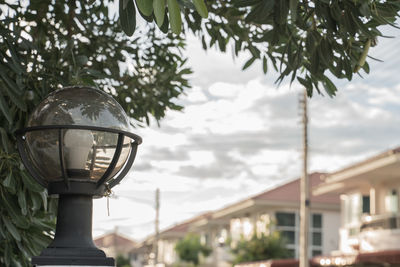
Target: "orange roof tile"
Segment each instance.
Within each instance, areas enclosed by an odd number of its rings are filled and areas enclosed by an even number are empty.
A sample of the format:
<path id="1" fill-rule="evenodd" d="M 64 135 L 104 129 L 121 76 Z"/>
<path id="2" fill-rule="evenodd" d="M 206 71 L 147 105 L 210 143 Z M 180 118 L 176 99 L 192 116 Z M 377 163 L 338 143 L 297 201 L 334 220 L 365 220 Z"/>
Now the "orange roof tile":
<path id="1" fill-rule="evenodd" d="M 297 179 L 283 185 L 281 185 L 273 189 L 269 190 L 257 195 L 250 198 L 256 200 L 266 200 L 281 201 L 296 202 L 300 202 L 300 178 Z M 324 194 L 319 196 L 310 196 L 311 203 L 340 204 L 339 194 Z M 310 174 L 309 177 L 310 188 L 314 187 L 318 185 L 323 182 L 322 177 L 324 177 L 325 173 L 313 172 L 315 173 Z"/>
<path id="2" fill-rule="evenodd" d="M 113 232 L 100 237 L 94 239 L 94 242 L 97 247 L 102 247 L 102 248 L 114 246 L 135 246 L 136 242 L 132 240 L 122 236 L 117 233 Z"/>

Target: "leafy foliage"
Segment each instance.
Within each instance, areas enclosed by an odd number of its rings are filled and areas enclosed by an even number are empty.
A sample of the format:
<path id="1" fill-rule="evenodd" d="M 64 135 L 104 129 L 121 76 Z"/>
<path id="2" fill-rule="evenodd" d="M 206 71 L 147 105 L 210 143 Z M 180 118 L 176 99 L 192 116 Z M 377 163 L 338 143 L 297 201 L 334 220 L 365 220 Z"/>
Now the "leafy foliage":
<path id="1" fill-rule="evenodd" d="M 223 1 L 207 0 L 207 6 L 210 13 L 210 20 L 202 20 L 195 12 L 186 11 L 185 18 L 190 29 L 202 39 L 204 49 L 215 47 L 222 51 L 226 51 L 228 45 L 232 45 L 236 55 L 244 51 L 251 56 L 243 67 L 243 70 L 259 60 L 266 74 L 270 64 L 281 74 L 277 80 L 278 85 L 287 76 L 292 83 L 296 78 L 307 90 L 308 95 L 312 96 L 314 90 L 322 94 L 322 87 L 329 96 L 335 96 L 337 89 L 329 77 L 352 80 L 354 73 L 358 73 L 360 69 L 369 74 L 369 66 L 366 60 L 370 46 L 377 45 L 377 37 L 382 37 L 379 27 L 383 25 L 390 25 L 394 26 L 400 10 L 400 1 L 396 0 L 301 0 L 237 0 Z"/>
<path id="2" fill-rule="evenodd" d="M 141 15 L 146 21 L 150 22 L 155 21 L 157 25 L 162 32 L 167 33 L 170 26 L 173 33 L 180 34 L 182 30 L 181 8 L 189 7 L 191 9 L 196 10 L 201 17 L 206 18 L 208 17 L 208 11 L 206 6 L 204 0 L 195 0 L 191 1 L 187 0 L 135 0 L 136 6 L 135 9 L 134 0 L 119 0 L 119 10 L 120 22 L 123 30 L 128 36 L 132 36 L 135 30 L 136 23 L 136 8 Z"/>
<path id="3" fill-rule="evenodd" d="M 48 201 L 45 191 L 34 182 L 25 171 L 16 152 L 15 130 L 25 126 L 29 115 L 37 104 L 50 92 L 60 87 L 72 85 L 87 85 L 97 87 L 113 95 L 126 111 L 136 124 L 150 123 L 150 116 L 157 121 L 164 117 L 166 109 L 181 110 L 173 101 L 190 85 L 184 75 L 190 74 L 191 70 L 185 67 L 186 59 L 181 55 L 186 43 L 182 38 L 169 35 L 160 36 L 153 25 L 148 25 L 141 31 L 137 31 L 135 38 L 129 38 L 121 31 L 117 16 L 109 12 L 110 1 L 97 1 L 89 6 L 88 1 L 45 0 L 41 1 L 21 1 L 15 2 L 0 0 L 0 204 L 0 266 L 28 266 L 30 257 L 39 253 L 48 243 L 55 225 L 55 201 Z"/>
<path id="4" fill-rule="evenodd" d="M 54 201 L 47 202 L 47 195 L 43 188 L 31 180 L 21 168 L 21 164 L 18 155 L 14 153 L 6 153 L 0 150 L 0 215 L 0 266 L 28 266 L 26 261 L 21 260 L 37 254 L 41 251 L 41 248 L 49 244 L 51 232 L 54 228 L 55 224 L 54 217 L 55 208 Z"/>
<path id="5" fill-rule="evenodd" d="M 122 255 L 117 255 L 116 260 L 115 258 L 116 262 L 116 267 L 131 267 L 130 263 L 129 258 L 126 257 Z"/>
<path id="6" fill-rule="evenodd" d="M 268 235 L 262 234 L 259 238 L 257 235 L 253 235 L 250 240 L 241 239 L 232 251 L 234 258 L 233 265 L 243 262 L 247 262 L 263 260 L 274 259 L 282 259 L 290 257 L 290 253 L 286 248 L 284 239 L 281 238 L 280 233 L 276 231 Z"/>
<path id="7" fill-rule="evenodd" d="M 199 235 L 189 233 L 182 239 L 176 244 L 175 249 L 180 259 L 187 262 L 192 263 L 196 266 L 199 264 L 199 255 L 202 254 L 203 256 L 207 256 L 211 253 L 212 249 L 202 244 Z"/>
<path id="8" fill-rule="evenodd" d="M 359 73 L 361 69 L 368 74 L 369 66 L 366 60 L 370 47 L 377 45 L 377 37 L 384 37 L 378 28 L 384 25 L 391 25 L 396 27 L 395 22 L 400 10 L 400 0 L 394 0 L 212 0 L 192 0 L 180 0 L 180 9 L 183 14 L 186 27 L 200 38 L 204 49 L 215 47 L 224 53 L 230 44 L 236 56 L 243 52 L 250 57 L 243 67 L 243 71 L 256 62 L 260 62 L 264 73 L 266 74 L 270 65 L 281 74 L 276 82 L 280 84 L 285 78 L 290 78 L 291 84 L 295 79 L 306 88 L 310 97 L 315 90 L 319 93 L 325 91 L 327 95 L 334 96 L 338 90 L 330 78 L 352 80 L 354 73 Z M 153 5 L 153 11 L 138 4 L 138 8 L 145 19 L 150 22 L 155 19 L 162 32 L 168 32 L 167 12 L 164 12 L 166 5 L 164 0 L 149 0 Z M 169 18 L 173 33 L 180 33 L 180 16 L 178 16 L 179 7 L 174 4 L 177 0 L 168 1 Z M 129 33 L 130 29 L 122 24 L 125 32 Z M 130 13 L 136 12 L 133 7 Z"/>

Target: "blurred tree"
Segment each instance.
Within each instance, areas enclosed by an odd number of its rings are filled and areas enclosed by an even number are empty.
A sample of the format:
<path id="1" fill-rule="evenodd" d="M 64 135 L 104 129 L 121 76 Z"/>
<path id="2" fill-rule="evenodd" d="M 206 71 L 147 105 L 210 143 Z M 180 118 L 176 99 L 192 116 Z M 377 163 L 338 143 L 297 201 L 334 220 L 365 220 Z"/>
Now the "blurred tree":
<path id="1" fill-rule="evenodd" d="M 29 260 L 32 255 L 36 255 L 47 245 L 54 230 L 56 208 L 52 200 L 48 205 L 46 192 L 28 176 L 17 155 L 14 133 L 16 129 L 24 127 L 33 108 L 51 91 L 64 86 L 73 85 L 87 85 L 97 87 L 113 95 L 123 107 L 136 124 L 149 123 L 151 116 L 157 121 L 164 117 L 166 109 L 181 110 L 173 101 L 190 85 L 184 75 L 192 73 L 190 69 L 185 67 L 186 59 L 181 55 L 186 43 L 181 37 L 157 33 L 153 25 L 145 25 L 141 31 L 136 32 L 135 38 L 130 38 L 121 31 L 116 14 L 110 13 L 110 1 L 97 1 L 89 6 L 88 1 L 47 0 L 37 1 L 8 1 L 0 0 L 0 237 L 0 266 L 29 266 Z"/>
<path id="2" fill-rule="evenodd" d="M 126 257 L 120 254 L 116 258 L 116 267 L 131 267 L 130 263 L 129 258 Z"/>
<path id="3" fill-rule="evenodd" d="M 199 265 L 200 258 L 200 254 L 201 254 L 206 257 L 212 252 L 211 248 L 201 243 L 200 236 L 195 234 L 189 233 L 184 238 L 177 242 L 176 247 L 175 245 L 175 250 L 181 260 L 187 262 L 192 263 L 196 266 Z"/>
<path id="4" fill-rule="evenodd" d="M 234 248 L 232 248 L 232 253 L 234 257 L 233 263 L 234 265 L 239 263 L 246 262 L 256 261 L 274 259 L 284 259 L 290 257 L 290 253 L 288 249 L 286 249 L 285 240 L 281 237 L 279 232 L 275 231 L 272 234 L 266 235 L 262 232 L 261 236 L 253 235 L 249 241 L 243 238 L 238 242 Z"/>

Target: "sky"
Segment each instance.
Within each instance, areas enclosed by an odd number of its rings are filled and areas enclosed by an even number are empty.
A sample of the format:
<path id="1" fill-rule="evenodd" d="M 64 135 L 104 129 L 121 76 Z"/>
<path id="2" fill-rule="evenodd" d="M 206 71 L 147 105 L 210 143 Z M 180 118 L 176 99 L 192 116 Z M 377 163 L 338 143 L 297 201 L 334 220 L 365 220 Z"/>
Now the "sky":
<path id="1" fill-rule="evenodd" d="M 114 231 L 139 241 L 154 233 L 155 205 L 155 189 L 160 188 L 160 224 L 161 230 L 201 213 L 218 209 L 299 177 L 302 171 L 302 128 L 299 98 L 302 93 L 301 85 L 295 83 L 290 86 L 284 81 L 278 88 L 274 83 L 277 76 L 272 70 L 265 76 L 260 65 L 256 64 L 245 71 L 240 70 L 248 57 L 244 56 L 233 60 L 230 53 L 224 54 L 214 50 L 203 51 L 201 44 L 195 37 L 189 37 L 187 55 L 194 74 L 189 78 L 193 87 L 177 101 L 185 107 L 184 112 L 168 111 L 160 126 L 154 123 L 149 127 L 136 129 L 143 141 L 131 170 L 118 186 L 114 187 L 113 197 L 94 200 L 93 237 Z M 389 39 L 379 38 L 377 47 L 372 48 L 371 55 L 385 62 L 369 61 L 371 72 L 350 82 L 334 80 L 339 90 L 335 98 L 315 95 L 309 102 L 309 145 L 310 157 L 309 170 L 328 172 L 337 170 L 389 149 L 400 146 L 400 55 L 400 31 L 385 27 L 384 34 L 396 37 Z M 109 204 L 109 217 L 107 210 Z"/>

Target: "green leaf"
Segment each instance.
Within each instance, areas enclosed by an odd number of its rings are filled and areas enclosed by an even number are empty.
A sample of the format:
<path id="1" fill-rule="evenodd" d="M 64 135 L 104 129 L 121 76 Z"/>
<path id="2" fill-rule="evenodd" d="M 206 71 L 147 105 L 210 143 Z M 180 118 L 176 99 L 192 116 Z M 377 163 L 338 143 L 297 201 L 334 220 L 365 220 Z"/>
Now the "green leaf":
<path id="1" fill-rule="evenodd" d="M 11 38 L 7 38 L 6 41 L 6 43 L 11 54 L 11 57 L 15 67 L 17 71 L 16 73 L 19 74 L 23 73 L 24 71 L 21 66 L 21 60 L 19 59 L 15 50 L 15 44 L 14 44 L 8 39 L 12 39 Z"/>
<path id="2" fill-rule="evenodd" d="M 203 18 L 207 18 L 208 16 L 208 11 L 206 6 L 204 0 L 193 0 L 193 2 L 197 11 Z"/>
<path id="3" fill-rule="evenodd" d="M 308 89 L 312 88 L 312 84 L 309 78 L 307 76 L 307 79 L 301 78 L 302 77 L 297 77 L 297 80 L 307 89 Z"/>
<path id="4" fill-rule="evenodd" d="M 220 51 L 225 52 L 226 50 L 226 42 L 224 38 L 221 34 L 218 34 L 217 37 L 218 44 Z"/>
<path id="5" fill-rule="evenodd" d="M 34 182 L 33 178 L 28 177 L 26 173 L 24 172 L 20 172 L 21 176 L 23 182 L 26 187 L 27 188 L 31 191 L 40 193 L 40 192 L 44 191 L 44 188 L 35 181 Z"/>
<path id="6" fill-rule="evenodd" d="M 276 6 L 277 5 L 275 9 L 275 19 L 278 25 L 279 24 L 286 24 L 289 11 L 289 7 L 288 2 L 287 0 L 278 0 L 280 1 L 275 1 Z"/>
<path id="7" fill-rule="evenodd" d="M 337 89 L 336 87 L 328 77 L 325 77 L 323 83 L 325 90 L 330 97 L 332 97 L 336 95 Z"/>
<path id="8" fill-rule="evenodd" d="M 263 57 L 263 70 L 264 74 L 266 74 L 268 69 L 268 66 L 267 59 L 264 55 Z"/>
<path id="9" fill-rule="evenodd" d="M 360 9 L 360 13 L 364 16 L 368 18 L 371 16 L 371 12 L 367 1 L 365 1 L 361 4 Z"/>
<path id="10" fill-rule="evenodd" d="M 122 29 L 128 36 L 132 36 L 135 30 L 136 26 L 136 12 L 133 0 L 127 0 L 128 2 L 126 6 L 126 8 L 124 8 L 123 0 L 119 0 L 119 17 Z"/>
<path id="11" fill-rule="evenodd" d="M 21 241 L 21 237 L 17 229 L 7 218 L 3 217 L 3 220 L 4 224 L 9 232 L 17 241 Z"/>
<path id="12" fill-rule="evenodd" d="M 6 179 L 3 180 L 2 184 L 6 187 L 14 190 L 15 193 L 15 182 L 12 176 L 12 172 L 8 173 Z"/>
<path id="13" fill-rule="evenodd" d="M 12 193 L 15 193 L 15 181 L 12 176 L 12 172 L 8 173 L 6 179 L 4 179 L 2 183 L 6 188 L 10 189 L 11 194 Z"/>
<path id="14" fill-rule="evenodd" d="M 8 197 L 3 197 L 3 203 L 12 221 L 19 227 L 23 229 L 25 229 L 29 228 L 29 224 L 26 223 L 26 221 L 25 217 L 21 215 L 21 211 L 19 207 L 19 206 L 15 204 L 18 202 L 16 198 L 11 195 L 8 195 Z"/>
<path id="15" fill-rule="evenodd" d="M 261 23 L 259 24 L 265 23 L 270 19 L 269 16 L 272 12 L 273 14 L 274 8 L 275 0 L 265 0 L 260 2 L 252 8 L 251 12 L 246 16 L 245 21 L 250 23 L 252 22 Z"/>
<path id="16" fill-rule="evenodd" d="M 7 94 L 12 102 L 19 108 L 23 111 L 26 111 L 27 109 L 26 104 L 21 96 L 16 94 L 15 91 L 16 91 L 15 88 L 10 88 L 9 85 L 5 85 L 4 88 L 6 90 Z"/>
<path id="17" fill-rule="evenodd" d="M 177 0 L 167 0 L 168 6 L 169 16 L 171 28 L 172 32 L 176 34 L 180 34 L 182 26 L 181 13 L 180 8 L 178 4 Z"/>
<path id="18" fill-rule="evenodd" d="M 41 206 L 42 200 L 38 193 L 33 193 L 31 194 L 30 195 L 32 203 L 32 207 L 31 207 L 33 211 L 34 211 L 38 210 Z"/>
<path id="19" fill-rule="evenodd" d="M 47 198 L 47 194 L 46 191 L 44 191 L 40 192 L 40 193 L 42 200 L 44 208 L 44 210 L 48 211 L 47 210 L 48 206 Z"/>
<path id="20" fill-rule="evenodd" d="M 10 265 L 10 259 L 12 252 L 11 254 L 10 244 L 9 242 L 5 242 L 4 253 L 4 261 L 7 267 L 8 266 Z"/>
<path id="21" fill-rule="evenodd" d="M 365 73 L 369 74 L 370 70 L 369 65 L 367 62 L 365 62 L 363 68 L 363 69 L 365 72 Z"/>
<path id="22" fill-rule="evenodd" d="M 22 215 L 27 215 L 27 205 L 25 196 L 25 192 L 21 190 L 17 193 L 18 197 L 18 202 L 21 209 Z"/>
<path id="23" fill-rule="evenodd" d="M 242 69 L 243 70 L 244 70 L 251 66 L 257 58 L 255 57 L 251 57 L 244 65 Z"/>
<path id="24" fill-rule="evenodd" d="M 360 56 L 359 60 L 354 70 L 354 72 L 358 72 L 361 67 L 363 67 L 366 61 L 367 56 L 371 45 L 371 39 L 368 39 L 364 47 L 363 51 Z"/>
<path id="25" fill-rule="evenodd" d="M 296 21 L 297 17 L 297 7 L 299 3 L 299 1 L 297 0 L 290 0 L 289 4 L 290 10 L 292 21 Z"/>
<path id="26" fill-rule="evenodd" d="M 164 21 L 160 28 L 159 28 L 162 32 L 166 34 L 168 33 L 169 25 L 169 21 L 167 13 L 167 10 L 165 10 Z"/>
<path id="27" fill-rule="evenodd" d="M 207 46 L 204 35 L 203 35 L 201 39 L 203 49 L 206 50 L 207 50 Z"/>
<path id="28" fill-rule="evenodd" d="M 136 0 L 136 4 L 139 10 L 146 16 L 150 16 L 152 14 L 153 10 L 153 0 Z"/>
<path id="29" fill-rule="evenodd" d="M 89 60 L 87 56 L 83 55 L 80 55 L 76 57 L 76 63 L 81 66 L 83 66 L 87 64 L 88 60 Z"/>
<path id="30" fill-rule="evenodd" d="M 13 120 L 8 106 L 1 92 L 0 95 L 0 109 L 5 117 L 6 117 L 7 121 L 11 124 L 13 124 Z"/>
<path id="31" fill-rule="evenodd" d="M 24 89 L 24 87 L 21 83 L 22 86 L 18 86 L 14 79 L 11 79 L 9 74 L 8 73 L 7 68 L 0 64 L 0 75 L 6 85 L 8 85 L 11 90 L 13 90 L 13 93 L 19 95 L 21 94 L 23 89 Z M 17 78 L 20 78 L 22 76 L 17 76 Z"/>
<path id="32" fill-rule="evenodd" d="M 189 68 L 185 68 L 181 70 L 181 72 L 180 70 L 178 74 L 181 75 L 191 74 L 194 72 Z"/>
<path id="33" fill-rule="evenodd" d="M 14 259 L 12 259 L 13 265 L 13 266 L 18 267 L 23 267 L 19 261 L 19 259 L 12 258 Z"/>
<path id="34" fill-rule="evenodd" d="M 2 147 L 4 151 L 8 153 L 9 141 L 6 131 L 5 132 L 4 128 L 0 127 L 0 131 L 2 143 Z"/>
<path id="35" fill-rule="evenodd" d="M 232 0 L 232 4 L 237 7 L 245 7 L 252 6 L 259 3 L 264 0 Z"/>
<path id="36" fill-rule="evenodd" d="M 157 24 L 160 29 L 163 24 L 165 15 L 165 0 L 153 0 L 153 7 L 155 19 Z"/>

